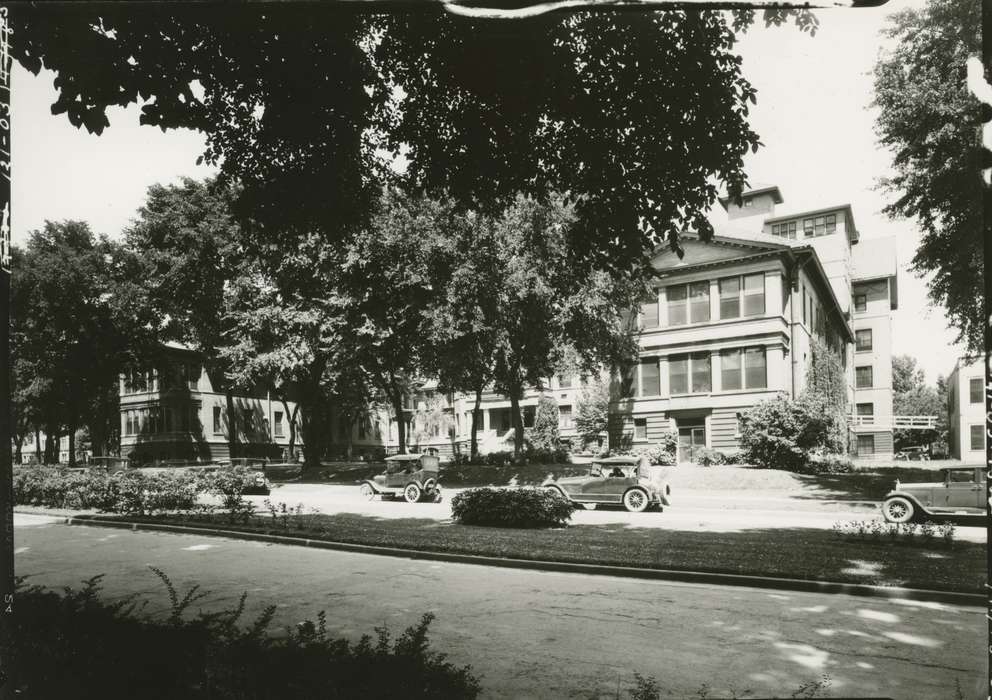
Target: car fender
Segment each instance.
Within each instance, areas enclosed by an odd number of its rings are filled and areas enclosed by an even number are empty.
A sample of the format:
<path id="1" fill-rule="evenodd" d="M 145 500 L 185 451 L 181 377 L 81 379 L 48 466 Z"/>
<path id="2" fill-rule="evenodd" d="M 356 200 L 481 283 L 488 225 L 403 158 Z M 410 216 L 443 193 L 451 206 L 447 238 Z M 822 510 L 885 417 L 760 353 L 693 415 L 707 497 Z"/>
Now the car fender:
<path id="1" fill-rule="evenodd" d="M 922 504 L 916 495 L 900 490 L 895 490 L 889 492 L 882 500 L 883 503 L 893 497 L 902 497 L 909 501 L 918 509 L 922 512 L 928 514 L 932 514 L 932 513 L 929 507 Z"/>
<path id="2" fill-rule="evenodd" d="M 361 481 L 359 485 L 368 485 L 372 489 L 374 493 L 378 494 L 382 492 L 378 486 L 374 481 L 368 479 Z"/>
<path id="3" fill-rule="evenodd" d="M 542 488 L 546 489 L 550 488 L 556 490 L 561 497 L 570 500 L 574 500 L 558 485 L 552 482 L 550 483 L 546 482 L 545 484 L 542 484 Z"/>

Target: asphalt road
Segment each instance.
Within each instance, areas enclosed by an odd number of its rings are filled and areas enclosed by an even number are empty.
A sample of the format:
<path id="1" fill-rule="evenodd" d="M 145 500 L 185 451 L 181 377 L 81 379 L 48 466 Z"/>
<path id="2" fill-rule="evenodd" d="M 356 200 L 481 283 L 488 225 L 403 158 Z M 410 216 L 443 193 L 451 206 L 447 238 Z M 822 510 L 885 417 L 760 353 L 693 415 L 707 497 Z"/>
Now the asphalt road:
<path id="1" fill-rule="evenodd" d="M 181 589 L 196 583 L 212 593 L 200 604 L 210 610 L 234 605 L 242 591 L 248 591 L 248 619 L 272 601 L 279 604 L 275 627 L 280 629 L 326 610 L 331 629 L 353 639 L 385 622 L 396 634 L 428 610 L 438 614 L 430 635 L 435 648 L 447 652 L 454 663 L 473 665 L 489 698 L 626 698 L 635 671 L 658 678 L 665 698 L 698 698 L 705 683 L 712 699 L 752 691 L 751 697 L 790 697 L 801 683 L 830 676 L 829 690 L 817 697 L 888 696 L 896 700 L 955 698 L 958 682 L 966 699 L 985 697 L 984 610 L 943 604 L 553 573 L 394 558 L 170 533 L 135 532 L 56 524 L 49 517 L 15 516 L 15 568 L 33 583 L 51 586 L 73 585 L 94 574 L 106 574 L 103 593 L 110 598 L 139 592 L 152 601 L 147 611 L 165 611 L 166 592 L 147 566 L 161 567 Z"/>
<path id="2" fill-rule="evenodd" d="M 838 521 L 865 520 L 882 520 L 877 504 L 855 504 L 786 496 L 773 493 L 743 495 L 736 492 L 706 492 L 680 491 L 673 494 L 673 505 L 659 512 L 630 513 L 621 508 L 603 508 L 576 511 L 571 519 L 574 524 L 622 524 L 626 527 L 666 528 L 691 531 L 742 532 L 752 529 L 787 528 L 816 528 L 829 529 Z M 459 490 L 449 489 L 443 491 L 444 499 L 441 503 L 407 503 L 403 500 L 383 501 L 378 498 L 368 502 L 360 496 L 356 485 L 284 484 L 273 488 L 270 495 L 249 497 L 264 514 L 264 500 L 277 504 L 282 502 L 292 507 L 302 504 L 305 510 L 316 508 L 322 513 L 355 513 L 384 518 L 429 518 L 443 520 L 451 518 L 450 499 Z M 962 541 L 984 542 L 986 537 L 984 523 L 978 518 L 959 518 L 956 522 L 956 537 Z"/>

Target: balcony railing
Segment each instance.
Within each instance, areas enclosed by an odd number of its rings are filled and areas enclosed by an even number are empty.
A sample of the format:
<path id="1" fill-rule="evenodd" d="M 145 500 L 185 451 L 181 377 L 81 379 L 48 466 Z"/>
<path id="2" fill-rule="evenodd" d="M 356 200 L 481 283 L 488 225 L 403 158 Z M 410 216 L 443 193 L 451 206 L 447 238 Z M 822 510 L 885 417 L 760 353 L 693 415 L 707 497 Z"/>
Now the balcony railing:
<path id="1" fill-rule="evenodd" d="M 864 416 L 848 416 L 849 425 L 853 428 L 903 429 L 936 429 L 937 416 L 929 415 L 909 415 L 875 416 L 862 415 Z"/>

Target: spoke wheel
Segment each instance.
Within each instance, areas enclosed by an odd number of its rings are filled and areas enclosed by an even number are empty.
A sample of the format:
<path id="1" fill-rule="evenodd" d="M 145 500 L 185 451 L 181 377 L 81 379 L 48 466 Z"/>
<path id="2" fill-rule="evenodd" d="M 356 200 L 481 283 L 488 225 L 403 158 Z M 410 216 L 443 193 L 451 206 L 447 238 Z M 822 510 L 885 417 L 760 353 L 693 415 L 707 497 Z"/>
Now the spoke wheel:
<path id="1" fill-rule="evenodd" d="M 887 500 L 883 505 L 883 516 L 888 522 L 897 523 L 904 523 L 909 522 L 915 517 L 915 510 L 914 506 L 908 499 L 900 497 L 894 497 Z"/>
<path id="2" fill-rule="evenodd" d="M 628 491 L 624 494 L 623 503 L 626 509 L 631 512 L 642 512 L 647 509 L 649 502 L 647 495 L 643 490 L 636 488 Z"/>
<path id="3" fill-rule="evenodd" d="M 361 496 L 367 500 L 372 501 L 375 495 L 375 490 L 368 484 L 362 484 L 359 491 Z"/>
<path id="4" fill-rule="evenodd" d="M 404 490 L 404 498 L 407 502 L 412 503 L 419 501 L 422 494 L 421 488 L 416 484 L 408 484 Z"/>

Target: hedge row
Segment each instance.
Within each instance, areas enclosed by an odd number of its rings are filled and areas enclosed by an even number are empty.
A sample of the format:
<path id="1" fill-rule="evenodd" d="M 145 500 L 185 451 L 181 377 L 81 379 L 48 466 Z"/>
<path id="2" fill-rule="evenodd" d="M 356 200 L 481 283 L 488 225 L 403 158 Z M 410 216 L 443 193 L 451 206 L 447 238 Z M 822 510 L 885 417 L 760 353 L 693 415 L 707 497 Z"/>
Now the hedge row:
<path id="1" fill-rule="evenodd" d="M 172 471 L 148 472 L 141 470 L 127 470 L 111 474 L 104 470 L 96 469 L 81 471 L 45 466 L 14 467 L 13 481 L 14 503 L 20 505 L 36 505 L 56 508 L 89 509 L 125 514 L 150 514 L 155 512 L 194 509 L 200 494 L 214 494 L 223 497 L 226 506 L 239 503 L 243 494 L 255 486 L 257 474 L 242 467 L 234 467 L 205 472 L 180 469 Z"/>

